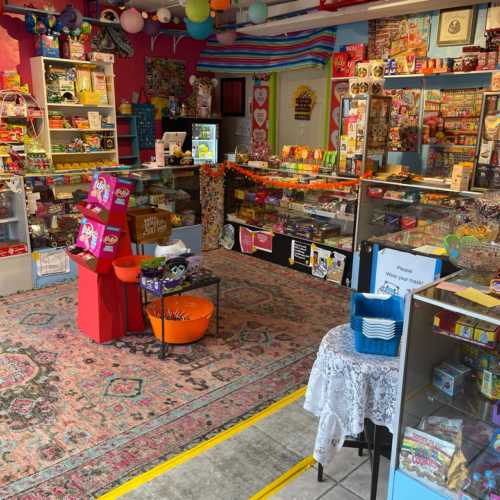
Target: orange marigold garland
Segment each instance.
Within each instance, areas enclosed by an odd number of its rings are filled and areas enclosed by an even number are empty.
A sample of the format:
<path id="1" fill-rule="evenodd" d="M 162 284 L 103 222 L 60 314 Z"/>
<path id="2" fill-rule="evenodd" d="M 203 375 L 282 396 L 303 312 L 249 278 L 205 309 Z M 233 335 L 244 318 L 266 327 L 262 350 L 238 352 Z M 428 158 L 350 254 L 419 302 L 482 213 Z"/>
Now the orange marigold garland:
<path id="1" fill-rule="evenodd" d="M 257 174 L 249 169 L 233 163 L 228 162 L 224 165 L 228 169 L 232 169 L 257 183 L 282 189 L 313 190 L 337 190 L 342 188 L 355 186 L 359 183 L 359 179 L 355 179 L 346 181 L 330 182 L 315 181 L 311 183 L 306 184 L 293 181 L 282 181 L 263 175 Z M 362 177 L 368 177 L 372 174 L 366 174 Z"/>
<path id="2" fill-rule="evenodd" d="M 215 178 L 221 177 L 224 175 L 225 171 L 225 165 L 223 164 L 218 165 L 217 168 L 209 164 L 203 164 L 199 167 L 203 172 L 205 174 L 210 177 Z"/>

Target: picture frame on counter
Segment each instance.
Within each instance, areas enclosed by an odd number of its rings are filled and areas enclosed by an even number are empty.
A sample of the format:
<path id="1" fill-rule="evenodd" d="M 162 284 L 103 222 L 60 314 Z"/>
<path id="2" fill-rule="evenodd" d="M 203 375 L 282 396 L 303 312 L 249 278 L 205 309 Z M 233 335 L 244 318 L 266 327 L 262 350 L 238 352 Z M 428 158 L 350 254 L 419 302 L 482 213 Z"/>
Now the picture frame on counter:
<path id="1" fill-rule="evenodd" d="M 474 40 L 477 11 L 476 5 L 458 8 L 448 9 L 440 11 L 438 28 L 437 41 L 437 46 L 456 46 L 472 44 Z"/>

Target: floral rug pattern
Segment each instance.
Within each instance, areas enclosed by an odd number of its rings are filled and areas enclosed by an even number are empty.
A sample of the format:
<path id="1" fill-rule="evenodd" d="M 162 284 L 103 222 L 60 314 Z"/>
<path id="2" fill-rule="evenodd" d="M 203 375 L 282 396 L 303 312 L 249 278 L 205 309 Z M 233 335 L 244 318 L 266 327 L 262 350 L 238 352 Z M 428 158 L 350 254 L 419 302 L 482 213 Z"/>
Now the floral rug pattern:
<path id="1" fill-rule="evenodd" d="M 131 335 L 106 345 L 98 345 L 80 333 L 75 325 L 76 303 L 76 283 L 70 283 L 0 299 L 0 498 L 38 499 L 57 498 L 71 499 L 94 498 L 256 411 L 305 384 L 322 336 L 332 327 L 347 319 L 349 292 L 330 283 L 231 251 L 218 250 L 205 254 L 205 264 L 222 278 L 220 335 L 216 337 L 213 323 L 208 335 L 198 343 L 174 347 L 166 361 L 158 359 L 159 345 L 150 334 Z"/>

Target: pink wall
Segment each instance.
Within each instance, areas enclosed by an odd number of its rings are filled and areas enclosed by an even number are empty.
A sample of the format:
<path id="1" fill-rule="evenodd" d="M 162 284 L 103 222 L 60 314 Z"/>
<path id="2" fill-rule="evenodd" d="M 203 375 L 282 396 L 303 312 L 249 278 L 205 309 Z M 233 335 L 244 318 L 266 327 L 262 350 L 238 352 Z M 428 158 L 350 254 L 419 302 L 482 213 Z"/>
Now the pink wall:
<path id="1" fill-rule="evenodd" d="M 177 53 L 173 55 L 173 41 L 171 36 L 160 35 L 156 41 L 154 51 L 150 51 L 150 38 L 143 33 L 128 36 L 134 48 L 134 56 L 130 58 L 116 58 L 115 63 L 115 90 L 118 105 L 123 98 L 130 100 L 133 91 L 139 92 L 144 85 L 144 57 L 159 57 L 186 61 L 186 78 L 194 73 L 199 54 L 206 44 L 187 37 L 181 40 L 177 47 Z M 31 84 L 30 65 L 29 59 L 34 55 L 34 45 L 35 35 L 29 34 L 24 27 L 24 17 L 6 14 L 0 16 L 0 45 L 2 53 L 0 57 L 0 71 L 16 69 L 21 75 L 22 81 Z M 60 0 L 55 3 L 56 8 L 66 5 L 66 0 Z M 148 159 L 152 152 L 143 150 L 143 159 Z M 190 94 L 190 85 L 186 82 L 186 96 Z M 157 133 L 160 133 L 160 122 L 157 122 Z M 77 1 L 72 4 L 78 5 Z"/>

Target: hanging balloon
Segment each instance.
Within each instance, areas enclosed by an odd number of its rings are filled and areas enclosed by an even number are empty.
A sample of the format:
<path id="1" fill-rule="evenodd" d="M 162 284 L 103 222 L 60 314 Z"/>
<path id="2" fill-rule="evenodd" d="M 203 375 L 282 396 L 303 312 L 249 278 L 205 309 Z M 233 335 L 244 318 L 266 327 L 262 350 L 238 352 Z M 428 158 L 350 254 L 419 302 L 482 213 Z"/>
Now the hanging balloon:
<path id="1" fill-rule="evenodd" d="M 166 7 L 162 7 L 157 10 L 156 15 L 160 23 L 168 23 L 171 21 L 172 17 L 171 10 Z"/>
<path id="2" fill-rule="evenodd" d="M 70 31 L 80 27 L 83 21 L 83 17 L 80 11 L 72 6 L 68 4 L 63 10 L 59 16 L 59 20 L 64 28 L 66 28 Z"/>
<path id="3" fill-rule="evenodd" d="M 81 30 L 82 34 L 90 34 L 92 30 L 92 26 L 91 25 L 88 21 L 84 21 L 81 26 Z"/>
<path id="4" fill-rule="evenodd" d="M 237 34 L 235 30 L 227 30 L 219 32 L 216 33 L 216 37 L 217 41 L 223 45 L 228 46 L 232 45 L 235 41 L 237 37 Z"/>
<path id="5" fill-rule="evenodd" d="M 268 9 L 267 5 L 260 0 L 256 0 L 248 9 L 248 15 L 251 22 L 255 24 L 259 24 L 264 23 L 267 19 L 268 13 Z"/>
<path id="6" fill-rule="evenodd" d="M 193 39 L 198 40 L 204 40 L 208 38 L 213 32 L 213 20 L 210 16 L 206 20 L 200 23 L 193 22 L 186 18 L 184 20 L 186 27 L 187 32 Z"/>
<path id="7" fill-rule="evenodd" d="M 210 0 L 210 7 L 212 10 L 219 11 L 224 11 L 228 9 L 231 5 L 231 0 Z"/>
<path id="8" fill-rule="evenodd" d="M 195 23 L 201 23 L 209 17 L 210 11 L 208 0 L 187 0 L 185 9 L 187 18 L 191 21 Z"/>
<path id="9" fill-rule="evenodd" d="M 25 25 L 28 32 L 34 34 L 35 32 L 35 28 L 37 20 L 35 15 L 30 13 L 31 14 L 26 14 L 25 19 Z"/>
<path id="10" fill-rule="evenodd" d="M 120 16 L 120 23 L 124 31 L 131 34 L 139 33 L 143 29 L 144 25 L 144 20 L 139 12 L 135 8 L 131 8 L 124 11 Z"/>
<path id="11" fill-rule="evenodd" d="M 145 23 L 144 31 L 148 36 L 152 36 L 157 34 L 159 32 L 160 28 L 160 24 L 158 21 L 154 21 L 150 19 L 148 19 Z"/>

